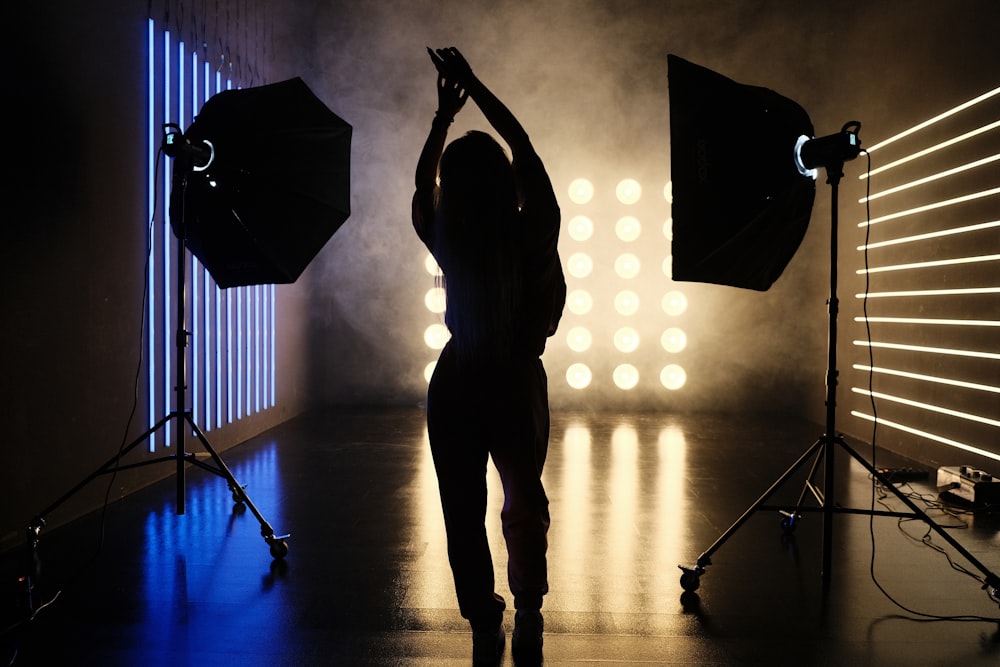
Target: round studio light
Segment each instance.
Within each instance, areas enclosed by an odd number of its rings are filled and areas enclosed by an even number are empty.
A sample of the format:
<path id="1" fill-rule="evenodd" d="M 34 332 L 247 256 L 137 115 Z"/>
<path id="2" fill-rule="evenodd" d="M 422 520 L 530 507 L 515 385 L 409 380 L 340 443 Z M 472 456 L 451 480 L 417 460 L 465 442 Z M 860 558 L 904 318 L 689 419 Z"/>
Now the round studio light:
<path id="1" fill-rule="evenodd" d="M 631 242 L 636 240 L 639 236 L 641 232 L 641 224 L 637 218 L 630 216 L 626 216 L 621 218 L 617 221 L 615 231 L 619 239 L 626 242 Z"/>
<path id="2" fill-rule="evenodd" d="M 589 330 L 582 326 L 577 326 L 570 329 L 567 335 L 567 344 L 574 352 L 583 352 L 590 348 L 592 343 L 592 336 Z"/>
<path id="3" fill-rule="evenodd" d="M 574 217 L 569 221 L 568 230 L 570 237 L 574 240 L 583 242 L 590 239 L 594 231 L 594 225 L 592 220 L 586 216 L 580 215 Z"/>
<path id="4" fill-rule="evenodd" d="M 623 204 L 629 205 L 634 204 L 641 198 L 641 188 L 638 182 L 633 179 L 624 179 L 617 184 L 616 191 L 616 195 L 619 201 Z"/>
<path id="5" fill-rule="evenodd" d="M 446 299 L 445 290 L 440 287 L 432 287 L 425 295 L 425 305 L 430 312 L 438 314 L 446 312 Z"/>
<path id="6" fill-rule="evenodd" d="M 440 323 L 436 323 L 431 325 L 425 330 L 424 337 L 425 342 L 429 348 L 439 350 L 443 348 L 450 338 L 450 333 L 445 325 Z"/>
<path id="7" fill-rule="evenodd" d="M 638 311 L 639 305 L 639 298 L 637 294 L 630 290 L 623 290 L 616 295 L 614 302 L 615 309 L 620 315 L 627 316 L 633 315 Z"/>
<path id="8" fill-rule="evenodd" d="M 661 305 L 665 313 L 672 316 L 678 316 L 684 313 L 688 306 L 688 301 L 686 296 L 680 291 L 671 291 L 664 295 Z"/>
<path id="9" fill-rule="evenodd" d="M 589 203 L 593 197 L 594 193 L 594 188 L 592 183 L 588 180 L 584 178 L 578 178 L 571 182 L 569 189 L 569 195 L 572 202 L 580 205 Z"/>
<path id="10" fill-rule="evenodd" d="M 428 253 L 425 259 L 424 265 L 427 272 L 431 275 L 436 277 L 442 275 L 442 272 L 436 260 L 433 255 Z"/>
<path id="11" fill-rule="evenodd" d="M 614 382 L 620 389 L 627 390 L 633 389 L 638 383 L 639 379 L 639 374 L 637 369 L 632 364 L 621 364 L 614 369 L 613 374 L 613 378 Z"/>
<path id="12" fill-rule="evenodd" d="M 583 389 L 590 385 L 592 378 L 592 373 L 590 369 L 586 364 L 580 363 L 574 363 L 568 369 L 566 375 L 567 382 L 573 389 Z"/>
<path id="13" fill-rule="evenodd" d="M 621 277 L 627 279 L 635 278 L 638 274 L 640 269 L 640 263 L 638 257 L 629 253 L 624 253 L 615 260 L 615 271 Z"/>
<path id="14" fill-rule="evenodd" d="M 636 350 L 639 344 L 639 334 L 633 327 L 622 327 L 615 332 L 614 337 L 614 345 L 620 351 L 626 353 L 630 353 Z"/>
<path id="15" fill-rule="evenodd" d="M 684 386 L 686 382 L 686 373 L 682 367 L 674 363 L 663 368 L 660 375 L 660 379 L 663 386 L 667 389 L 673 391 L 678 390 Z"/>
<path id="16" fill-rule="evenodd" d="M 587 253 L 579 252 L 570 256 L 568 260 L 568 271 L 573 277 L 581 279 L 590 275 L 593 269 L 593 260 Z"/>
<path id="17" fill-rule="evenodd" d="M 568 294 L 567 299 L 567 307 L 574 315 L 584 315 L 590 312 L 593 306 L 593 299 L 589 292 L 583 289 L 575 289 Z"/>
<path id="18" fill-rule="evenodd" d="M 681 328 L 671 327 L 664 331 L 661 337 L 661 345 L 667 352 L 674 353 L 678 353 L 684 350 L 687 344 L 687 337 L 685 332 Z"/>

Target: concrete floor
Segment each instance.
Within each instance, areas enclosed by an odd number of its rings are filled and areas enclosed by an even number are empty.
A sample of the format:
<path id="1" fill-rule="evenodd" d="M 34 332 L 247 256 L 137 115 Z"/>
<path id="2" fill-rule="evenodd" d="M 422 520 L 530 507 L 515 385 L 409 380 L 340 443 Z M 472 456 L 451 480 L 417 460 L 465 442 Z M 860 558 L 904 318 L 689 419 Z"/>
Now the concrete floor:
<path id="1" fill-rule="evenodd" d="M 696 593 L 681 589 L 679 563 L 689 567 L 821 435 L 814 424 L 771 417 L 605 413 L 555 413 L 544 478 L 552 513 L 544 658 L 547 665 L 1000 665 L 1000 608 L 980 587 L 981 573 L 935 533 L 930 539 L 945 555 L 922 543 L 926 522 L 844 514 L 835 515 L 830 586 L 821 577 L 822 515 L 808 512 L 789 536 L 775 511 L 756 512 L 715 551 Z M 470 664 L 471 636 L 454 598 L 435 479 L 420 408 L 340 411 L 302 416 L 223 454 L 227 464 L 278 534 L 291 533 L 287 558 L 274 561 L 251 512 L 236 510 L 224 480 L 198 469 L 187 474 L 187 513 L 176 515 L 173 477 L 110 506 L 102 534 L 99 513 L 42 535 L 38 599 L 58 598 L 30 622 L 22 622 L 23 598 L 9 585 L 1 659 L 16 665 L 304 665 L 441 666 Z M 942 513 L 935 489 L 918 482 L 905 490 L 923 494 L 920 505 L 957 540 L 991 572 L 1000 571 L 1000 518 L 980 512 Z M 839 453 L 834 498 L 843 505 L 870 509 L 874 487 L 866 471 Z M 506 558 L 499 524 L 500 480 L 492 476 L 488 525 L 501 595 L 511 599 L 504 580 Z M 776 492 L 774 503 L 795 503 L 802 488 L 804 472 Z M 19 550 L 2 556 L 5 585 L 24 568 Z M 878 465 L 911 464 L 879 452 Z M 872 570 L 880 586 L 907 610 L 893 603 L 873 582 Z M 891 496 L 885 506 L 907 509 Z M 948 557 L 975 577 L 956 571 Z M 508 650 L 501 664 L 514 664 Z"/>

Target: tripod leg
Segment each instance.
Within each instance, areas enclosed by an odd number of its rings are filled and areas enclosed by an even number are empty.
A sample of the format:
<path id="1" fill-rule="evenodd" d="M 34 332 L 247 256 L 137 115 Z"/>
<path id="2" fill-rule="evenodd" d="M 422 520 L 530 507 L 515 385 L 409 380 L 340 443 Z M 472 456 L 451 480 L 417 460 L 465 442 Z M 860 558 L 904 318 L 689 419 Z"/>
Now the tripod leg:
<path id="1" fill-rule="evenodd" d="M 233 495 L 234 501 L 244 503 L 260 523 L 262 536 L 269 546 L 272 557 L 282 560 L 287 554 L 288 550 L 287 539 L 289 535 L 275 536 L 272 526 L 268 523 L 241 486 L 221 457 L 213 447 L 204 433 L 194 422 L 189 415 L 184 415 L 194 433 L 213 460 L 217 469 L 213 471 L 225 478 Z"/>
<path id="2" fill-rule="evenodd" d="M 890 490 L 912 513 L 914 517 L 923 521 L 983 574 L 985 579 L 984 589 L 988 590 L 991 599 L 1000 602 L 1000 578 L 988 569 L 955 539 L 936 523 L 909 498 L 903 493 L 889 480 L 841 438 L 837 437 L 837 443 L 866 470 L 886 488 Z"/>
<path id="3" fill-rule="evenodd" d="M 750 517 L 754 513 L 793 475 L 801 468 L 810 456 L 816 453 L 822 454 L 821 449 L 825 444 L 825 440 L 821 438 L 810 447 L 745 511 L 698 559 L 694 568 L 678 567 L 682 570 L 681 585 L 685 591 L 693 591 L 698 588 L 700 575 L 704 573 L 707 566 L 711 564 L 711 557 Z"/>
<path id="4" fill-rule="evenodd" d="M 119 463 L 124 456 L 137 446 L 148 439 L 152 434 L 164 426 L 172 419 L 176 417 L 176 413 L 172 413 L 161 419 L 153 426 L 122 449 L 118 453 L 73 487 L 54 502 L 36 515 L 29 526 L 37 532 L 45 524 L 44 517 L 53 511 L 99 476 L 110 473 L 115 471 Z"/>

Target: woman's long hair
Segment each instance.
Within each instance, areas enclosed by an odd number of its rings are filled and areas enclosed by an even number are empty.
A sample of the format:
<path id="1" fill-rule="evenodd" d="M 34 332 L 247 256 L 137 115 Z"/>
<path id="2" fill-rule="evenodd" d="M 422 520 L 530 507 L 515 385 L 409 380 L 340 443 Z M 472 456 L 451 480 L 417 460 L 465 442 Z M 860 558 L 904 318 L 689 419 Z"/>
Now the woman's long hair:
<path id="1" fill-rule="evenodd" d="M 520 304 L 521 273 L 518 237 L 518 192 L 511 163 L 502 147 L 489 134 L 473 131 L 454 141 L 445 150 L 440 163 L 440 185 L 435 218 L 434 253 L 443 271 L 447 305 L 445 320 L 452 335 L 452 344 L 460 359 L 501 362 L 509 360 L 514 344 L 514 329 Z"/>

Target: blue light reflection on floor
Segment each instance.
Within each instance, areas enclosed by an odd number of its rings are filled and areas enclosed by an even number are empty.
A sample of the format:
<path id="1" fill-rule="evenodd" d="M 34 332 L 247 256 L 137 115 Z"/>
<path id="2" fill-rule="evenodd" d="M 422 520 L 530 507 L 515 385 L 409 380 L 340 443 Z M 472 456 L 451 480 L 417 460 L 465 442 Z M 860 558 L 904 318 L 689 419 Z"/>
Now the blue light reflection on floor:
<path id="1" fill-rule="evenodd" d="M 199 471 L 189 473 L 186 491 L 186 514 L 177 516 L 173 501 L 149 512 L 143 533 L 145 542 L 140 551 L 143 562 L 140 599 L 146 602 L 134 627 L 147 633 L 138 639 L 146 649 L 161 645 L 167 665 L 171 655 L 210 654 L 214 645 L 230 653 L 242 643 L 250 656 L 260 641 L 272 641 L 258 636 L 246 637 L 246 628 L 269 628 L 275 637 L 289 638 L 291 631 L 286 610 L 295 606 L 285 598 L 288 588 L 273 585 L 282 574 L 284 563 L 273 560 L 261 535 L 259 522 L 247 508 L 235 504 L 225 478 Z M 239 484 L 247 485 L 246 492 L 268 522 L 279 526 L 282 520 L 281 503 L 283 492 L 277 444 L 272 442 L 230 467 Z M 157 628 L 164 628 L 168 634 L 156 633 Z"/>

